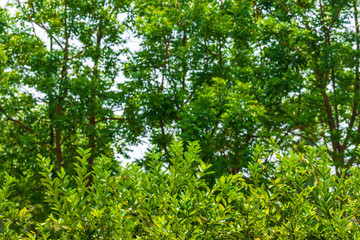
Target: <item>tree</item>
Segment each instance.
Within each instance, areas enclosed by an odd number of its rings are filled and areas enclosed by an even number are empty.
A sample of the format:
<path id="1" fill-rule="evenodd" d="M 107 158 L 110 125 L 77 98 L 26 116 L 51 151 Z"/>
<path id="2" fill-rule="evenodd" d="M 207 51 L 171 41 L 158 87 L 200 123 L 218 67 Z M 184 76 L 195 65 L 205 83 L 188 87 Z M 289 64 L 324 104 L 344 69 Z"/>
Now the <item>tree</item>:
<path id="1" fill-rule="evenodd" d="M 307 144 L 317 146 L 326 145 L 329 153 L 338 172 L 340 167 L 348 168 L 354 164 L 357 158 L 354 151 L 356 145 L 360 143 L 359 96 L 359 46 L 358 1 L 299 1 L 295 3 L 288 1 L 257 1 L 259 16 L 260 20 L 258 24 L 261 31 L 258 40 L 261 46 L 261 63 L 257 69 L 258 82 L 264 90 L 266 99 L 264 101 L 267 109 L 273 109 L 269 117 L 274 125 L 282 124 L 282 133 L 293 138 L 288 143 L 303 141 Z"/>
<path id="2" fill-rule="evenodd" d="M 1 19 L 2 24 L 0 56 L 5 65 L 1 64 L 0 109 L 0 150 L 1 168 L 20 179 L 17 185 L 19 193 L 25 190 L 23 203 L 29 200 L 33 205 L 41 202 L 39 170 L 35 163 L 35 153 L 46 154 L 56 161 L 54 173 L 62 167 L 73 172 L 72 163 L 77 155 L 75 148 L 80 147 L 91 147 L 95 156 L 105 153 L 114 160 L 115 146 L 120 150 L 125 137 L 121 130 L 125 120 L 114 111 L 121 106 L 118 100 L 118 94 L 114 87 L 120 66 L 119 61 L 120 56 L 125 50 L 122 46 L 124 40 L 122 35 L 125 29 L 119 16 L 126 11 L 129 1 L 76 1 L 72 0 L 56 1 L 47 1 L 14 1 L 4 9 L 12 9 L 12 16 L 2 15 L 6 22 Z M 93 157 L 89 157 L 89 167 L 93 161 Z M 116 141 L 119 137 L 122 141 Z"/>
<path id="3" fill-rule="evenodd" d="M 167 155 L 169 142 L 176 137 L 186 141 L 200 140 L 200 145 L 204 150 L 202 154 L 203 159 L 214 164 L 214 168 L 219 174 L 225 171 L 234 173 L 243 169 L 251 159 L 250 149 L 259 138 L 258 134 L 260 127 L 258 123 L 264 115 L 264 109 L 253 96 L 259 92 L 254 85 L 248 84 L 253 77 L 248 71 L 252 65 L 251 55 L 252 51 L 251 45 L 254 40 L 254 31 L 250 30 L 254 23 L 252 17 L 252 6 L 249 2 L 207 1 L 135 1 L 134 8 L 130 14 L 129 21 L 136 36 L 142 39 L 141 49 L 132 55 L 132 59 L 125 64 L 126 75 L 131 81 L 125 82 L 121 87 L 126 107 L 125 114 L 127 119 L 132 119 L 137 128 L 132 127 L 134 132 L 139 131 L 145 136 L 149 136 L 152 144 Z"/>

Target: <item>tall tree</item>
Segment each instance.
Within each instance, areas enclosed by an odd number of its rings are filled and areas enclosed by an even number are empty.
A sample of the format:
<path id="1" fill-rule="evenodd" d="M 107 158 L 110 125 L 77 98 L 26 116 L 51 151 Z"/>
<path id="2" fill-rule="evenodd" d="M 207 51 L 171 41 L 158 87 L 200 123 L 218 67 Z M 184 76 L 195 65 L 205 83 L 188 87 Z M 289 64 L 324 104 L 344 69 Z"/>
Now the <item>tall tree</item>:
<path id="1" fill-rule="evenodd" d="M 108 0 L 78 1 L 71 0 L 55 1 L 14 1 L 5 8 L 11 10 L 12 17 L 8 19 L 7 14 L 1 15 L 1 45 L 0 49 L 1 63 L 0 108 L 0 150 L 1 167 L 14 175 L 18 174 L 20 180 L 19 187 L 26 188 L 32 195 L 32 203 L 39 201 L 39 183 L 33 183 L 39 180 L 38 171 L 35 159 L 38 153 L 50 156 L 56 161 L 57 171 L 61 166 L 71 173 L 73 161 L 77 155 L 76 147 L 92 148 L 94 156 L 104 154 L 110 157 L 114 156 L 114 148 L 122 146 L 125 141 L 122 132 L 124 121 L 116 112 L 121 106 L 118 100 L 118 94 L 115 88 L 115 80 L 120 70 L 120 55 L 125 51 L 123 33 L 125 28 L 121 21 L 121 14 L 126 13 L 129 2 L 125 1 L 120 2 Z M 93 161 L 92 156 L 89 160 L 90 166 Z M 31 180 L 31 185 L 25 182 Z"/>
<path id="2" fill-rule="evenodd" d="M 273 108 L 272 114 L 269 118 L 275 124 L 281 124 L 284 133 L 293 138 L 287 143 L 302 142 L 317 146 L 326 145 L 336 167 L 349 167 L 356 162 L 355 148 L 360 142 L 359 93 L 359 44 L 358 1 L 299 1 L 280 1 L 258 1 L 259 14 L 260 18 L 259 24 L 260 34 L 258 40 L 263 47 L 261 53 L 262 64 L 256 70 L 259 83 L 265 91 L 269 108 Z"/>
<path id="3" fill-rule="evenodd" d="M 129 20 L 134 32 L 142 40 L 141 49 L 132 55 L 132 59 L 125 64 L 126 76 L 131 80 L 121 86 L 126 104 L 126 119 L 132 119 L 137 126 L 134 131 L 142 131 L 144 136 L 149 136 L 151 143 L 166 155 L 169 142 L 176 137 L 187 141 L 199 140 L 203 150 L 202 158 L 213 163 L 218 174 L 225 172 L 234 173 L 243 169 L 251 159 L 250 149 L 259 139 L 260 122 L 264 116 L 264 109 L 253 96 L 259 92 L 255 86 L 249 83 L 254 76 L 246 71 L 253 65 L 251 54 L 254 40 L 252 3 L 240 1 L 135 1 Z"/>

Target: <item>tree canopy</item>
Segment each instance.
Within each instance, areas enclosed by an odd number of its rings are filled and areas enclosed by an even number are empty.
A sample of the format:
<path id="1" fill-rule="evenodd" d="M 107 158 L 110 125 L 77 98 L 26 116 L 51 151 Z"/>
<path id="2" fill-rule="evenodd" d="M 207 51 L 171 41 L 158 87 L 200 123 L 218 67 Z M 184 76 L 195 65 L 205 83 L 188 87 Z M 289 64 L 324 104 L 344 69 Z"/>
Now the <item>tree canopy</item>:
<path id="1" fill-rule="evenodd" d="M 210 184 L 214 184 L 216 178 L 226 174 L 250 174 L 249 164 L 255 164 L 254 150 L 261 145 L 268 154 L 263 163 L 266 174 L 270 174 L 277 166 L 269 141 L 272 137 L 282 153 L 304 153 L 308 146 L 324 150 L 330 159 L 329 163 L 338 176 L 359 164 L 356 148 L 360 141 L 360 68 L 360 50 L 359 1 L 331 0 L 280 0 L 276 1 L 264 0 L 241 1 L 237 0 L 123 0 L 10 0 L 0 6 L 0 180 L 4 180 L 7 173 L 20 180 L 14 186 L 21 205 L 43 203 L 40 169 L 36 161 L 37 154 L 51 157 L 54 177 L 62 168 L 73 175 L 76 171 L 73 166 L 78 156 L 77 148 L 91 149 L 87 167 L 91 169 L 96 156 L 105 155 L 111 160 L 113 173 L 119 171 L 118 156 L 129 156 L 128 146 L 141 144 L 146 139 L 150 144 L 147 156 L 135 162 L 149 171 L 150 153 L 158 154 L 163 166 L 172 166 L 170 146 L 175 141 L 191 142 L 197 141 L 202 151 L 197 154 L 202 161 L 210 165 L 214 174 L 205 176 Z M 139 48 L 135 50 L 127 45 L 135 38 L 140 41 Z M 88 188 L 93 184 L 93 175 L 89 174 Z"/>

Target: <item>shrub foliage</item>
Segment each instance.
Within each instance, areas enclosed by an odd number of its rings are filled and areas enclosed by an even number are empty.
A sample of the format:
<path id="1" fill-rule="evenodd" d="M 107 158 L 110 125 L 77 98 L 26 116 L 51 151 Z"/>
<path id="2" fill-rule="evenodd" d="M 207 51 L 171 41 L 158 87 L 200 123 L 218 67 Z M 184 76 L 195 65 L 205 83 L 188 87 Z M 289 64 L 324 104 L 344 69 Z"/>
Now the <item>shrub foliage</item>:
<path id="1" fill-rule="evenodd" d="M 360 200 L 360 172 L 358 167 L 354 167 L 337 175 L 332 172 L 326 150 L 308 148 L 305 153 L 283 155 L 278 151 L 270 158 L 276 168 L 268 168 L 264 160 L 269 157 L 260 147 L 255 150 L 254 162 L 249 164 L 249 173 L 220 176 L 212 187 L 206 183 L 206 175 L 211 174 L 211 166 L 198 157 L 199 147 L 197 143 L 190 143 L 186 150 L 181 142 L 174 142 L 170 148 L 171 158 L 170 166 L 166 166 L 159 160 L 161 155 L 153 153 L 146 169 L 133 164 L 121 168 L 116 175 L 112 170 L 112 162 L 104 156 L 98 157 L 91 169 L 87 164 L 91 150 L 78 149 L 77 161 L 74 165 L 75 175 L 70 175 L 63 169 L 56 171 L 50 159 L 38 155 L 38 162 L 41 168 L 42 183 L 46 190 L 45 197 L 52 210 L 45 222 L 38 222 L 32 217 L 33 207 L 20 208 L 11 200 L 12 186 L 16 180 L 8 175 L 0 190 L 0 238 L 5 239 L 166 239 L 359 239 Z M 92 186 L 88 184 L 90 174 L 93 178 Z"/>

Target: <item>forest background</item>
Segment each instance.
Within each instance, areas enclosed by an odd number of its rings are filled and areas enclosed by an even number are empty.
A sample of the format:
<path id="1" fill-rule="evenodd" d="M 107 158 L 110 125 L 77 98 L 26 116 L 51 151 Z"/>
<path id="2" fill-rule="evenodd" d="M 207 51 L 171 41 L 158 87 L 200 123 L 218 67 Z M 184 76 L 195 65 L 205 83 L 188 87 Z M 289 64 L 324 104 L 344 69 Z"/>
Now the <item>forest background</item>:
<path id="1" fill-rule="evenodd" d="M 360 142 L 359 70 L 360 64 L 359 1 L 323 0 L 272 1 L 266 0 L 241 1 L 237 0 L 166 1 L 130 0 L 64 0 L 60 1 L 42 0 L 8 0 L 0 9 L 0 179 L 4 179 L 5 172 L 18 179 L 14 192 L 20 195 L 22 204 L 37 204 L 42 201 L 39 167 L 36 163 L 37 154 L 51 157 L 57 171 L 62 167 L 70 173 L 79 148 L 91 148 L 92 155 L 87 159 L 90 167 L 95 157 L 103 154 L 116 163 L 120 155 L 128 157 L 128 146 L 141 145 L 145 138 L 152 147 L 146 151 L 162 154 L 160 159 L 166 166 L 170 163 L 169 147 L 174 140 L 197 141 L 202 151 L 198 154 L 203 161 L 210 164 L 214 174 L 208 177 L 209 184 L 224 174 L 249 173 L 248 165 L 254 162 L 254 146 L 262 146 L 268 154 L 262 166 L 267 170 L 276 168 L 269 141 L 272 137 L 283 153 L 304 152 L 307 145 L 317 148 L 325 148 L 336 175 L 359 163 L 355 148 Z M 134 39 L 140 39 L 139 48 L 132 51 L 127 45 Z M 149 155 L 135 161 L 142 167 L 150 161 Z M 125 76 L 125 81 L 116 81 L 120 76 Z"/>

